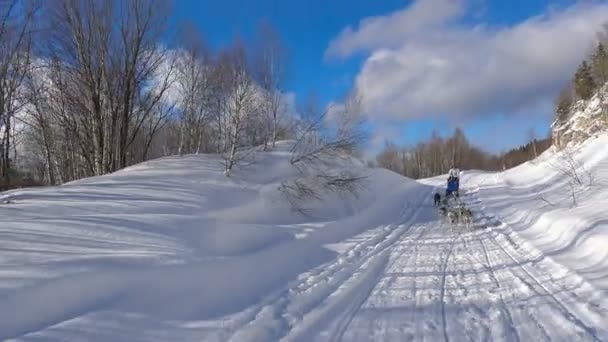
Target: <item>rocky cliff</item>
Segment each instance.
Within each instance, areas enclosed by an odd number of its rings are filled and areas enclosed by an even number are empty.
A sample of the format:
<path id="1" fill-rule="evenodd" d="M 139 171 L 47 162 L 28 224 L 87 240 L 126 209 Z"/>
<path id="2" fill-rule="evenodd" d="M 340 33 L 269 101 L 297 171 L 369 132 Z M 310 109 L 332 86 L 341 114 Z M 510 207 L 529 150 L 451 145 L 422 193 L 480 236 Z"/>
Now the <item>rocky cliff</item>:
<path id="1" fill-rule="evenodd" d="M 564 117 L 556 119 L 551 125 L 552 133 L 553 145 L 560 149 L 571 145 L 580 143 L 592 137 L 608 131 L 608 84 L 603 87 L 592 97 L 588 100 L 579 100 L 572 105 L 568 114 Z"/>

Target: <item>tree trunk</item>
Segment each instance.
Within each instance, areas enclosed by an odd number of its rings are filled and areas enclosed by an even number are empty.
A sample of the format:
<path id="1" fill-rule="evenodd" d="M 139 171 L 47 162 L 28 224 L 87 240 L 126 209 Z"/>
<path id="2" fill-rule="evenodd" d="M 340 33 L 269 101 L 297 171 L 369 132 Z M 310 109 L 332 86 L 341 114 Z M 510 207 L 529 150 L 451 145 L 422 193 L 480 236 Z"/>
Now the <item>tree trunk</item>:
<path id="1" fill-rule="evenodd" d="M 47 171 L 50 185 L 57 185 L 56 181 L 55 164 L 52 156 L 50 139 L 46 125 L 46 124 L 42 123 L 41 127 L 42 131 L 43 142 L 45 151 L 47 167 Z"/>
<path id="2" fill-rule="evenodd" d="M 4 182 L 6 189 L 9 189 L 11 180 L 10 177 L 10 170 L 11 166 L 10 155 L 10 136 L 11 124 L 10 117 L 5 117 L 5 129 L 4 134 L 5 132 L 3 147 L 4 147 L 3 156 L 4 162 L 3 166 L 3 170 Z"/>
<path id="3" fill-rule="evenodd" d="M 184 129 L 185 123 L 186 122 L 181 122 L 180 125 L 178 141 L 178 155 L 183 155 L 184 145 L 184 135 L 185 127 Z"/>
<path id="4" fill-rule="evenodd" d="M 126 95 L 125 98 L 124 110 L 122 114 L 120 130 L 119 139 L 119 158 L 118 168 L 121 169 L 127 166 L 127 143 L 129 131 L 130 107 L 130 95 Z M 130 93 L 130 89 L 128 92 Z"/>
<path id="5" fill-rule="evenodd" d="M 273 121 L 272 138 L 272 147 L 274 148 L 276 143 L 277 133 L 277 114 L 275 111 Z"/>

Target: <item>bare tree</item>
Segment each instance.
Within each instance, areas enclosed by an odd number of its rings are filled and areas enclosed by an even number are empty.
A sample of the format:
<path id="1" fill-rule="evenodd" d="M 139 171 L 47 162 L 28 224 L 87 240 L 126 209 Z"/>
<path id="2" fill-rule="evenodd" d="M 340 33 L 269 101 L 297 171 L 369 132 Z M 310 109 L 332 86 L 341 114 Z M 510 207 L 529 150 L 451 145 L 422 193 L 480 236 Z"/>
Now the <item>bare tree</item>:
<path id="1" fill-rule="evenodd" d="M 319 163 L 323 164 L 334 159 L 343 159 L 352 157 L 364 142 L 366 137 L 362 129 L 363 122 L 360 110 L 360 99 L 351 95 L 343 105 L 330 105 L 320 114 L 314 112 L 314 106 L 309 108 L 313 110 L 305 117 L 292 150 L 291 164 L 297 167 L 312 167 Z"/>
<path id="2" fill-rule="evenodd" d="M 117 101 L 109 95 L 109 91 L 117 91 L 116 86 L 109 87 L 108 76 L 113 73 L 108 67 L 110 59 L 115 51 L 111 51 L 116 9 L 114 1 L 103 2 L 71 0 L 57 0 L 47 2 L 51 30 L 50 36 L 46 38 L 48 53 L 53 61 L 53 83 L 57 89 L 62 107 L 62 124 L 77 143 L 79 157 L 86 161 L 87 166 L 86 175 L 94 174 L 99 175 L 106 172 L 108 144 L 117 140 L 107 134 L 111 117 L 109 108 Z"/>
<path id="3" fill-rule="evenodd" d="M 292 156 L 290 162 L 299 171 L 299 176 L 295 179 L 283 182 L 280 188 L 295 211 L 306 213 L 306 202 L 311 200 L 320 199 L 327 194 L 334 193 L 341 195 L 352 195 L 356 196 L 367 176 L 360 173 L 356 167 L 345 167 L 357 154 L 366 137 L 362 129 L 363 120 L 361 115 L 360 98 L 351 94 L 342 105 L 328 106 L 324 112 L 315 111 L 319 108 L 314 102 L 308 103 L 294 144 L 291 150 Z"/>
<path id="4" fill-rule="evenodd" d="M 170 58 L 166 50 L 159 47 L 159 43 L 168 26 L 168 9 L 165 2 L 160 0 L 132 0 L 121 3 L 121 12 L 120 39 L 117 43 L 118 57 L 113 59 L 113 70 L 118 70 L 114 84 L 118 85 L 118 124 L 119 128 L 116 164 L 113 165 L 112 170 L 119 169 L 127 166 L 127 157 L 128 151 L 143 125 L 153 113 L 157 105 L 171 86 L 174 80 L 174 59 Z"/>
<path id="5" fill-rule="evenodd" d="M 1 188 L 10 186 L 11 164 L 11 152 L 14 127 L 15 116 L 21 109 L 25 103 L 21 89 L 22 84 L 30 67 L 31 57 L 31 49 L 34 20 L 39 8 L 39 4 L 35 2 L 19 2 L 18 0 L 0 2 L 0 134 L 0 176 L 2 180 Z"/>
<path id="6" fill-rule="evenodd" d="M 191 26 L 187 26 L 185 33 L 183 51 L 176 56 L 177 62 L 176 66 L 177 76 L 176 87 L 180 93 L 177 99 L 181 121 L 179 136 L 179 154 L 190 153 L 198 153 L 202 150 L 208 152 L 210 147 L 208 134 L 211 117 L 211 106 L 215 85 L 212 81 L 213 67 L 210 54 L 199 32 Z"/>
<path id="7" fill-rule="evenodd" d="M 550 164 L 554 170 L 556 170 L 561 176 L 566 178 L 573 207 L 578 205 L 578 195 L 593 185 L 595 181 L 595 176 L 593 172 L 583 164 L 576 160 L 575 155 L 575 151 L 571 148 L 566 148 L 561 151 L 558 159 Z"/>
<path id="8" fill-rule="evenodd" d="M 256 78 L 263 91 L 262 95 L 263 99 L 262 109 L 265 121 L 270 127 L 266 128 L 265 149 L 269 141 L 274 148 L 277 139 L 282 113 L 285 109 L 285 105 L 283 100 L 282 85 L 285 77 L 287 58 L 287 51 L 278 34 L 268 22 L 263 22 L 258 29 L 259 41 L 259 49 L 256 59 Z"/>
<path id="9" fill-rule="evenodd" d="M 399 148 L 392 142 L 386 140 L 384 148 L 381 152 L 376 158 L 377 163 L 380 167 L 399 173 L 403 174 L 402 166 L 401 159 Z"/>
<path id="10" fill-rule="evenodd" d="M 257 89 L 248 65 L 245 49 L 241 42 L 237 41 L 232 49 L 223 53 L 220 58 L 216 72 L 220 85 L 218 126 L 221 136 L 221 144 L 220 151 L 223 158 L 225 175 L 230 176 L 235 165 L 245 162 L 250 156 L 252 150 L 251 145 L 247 143 L 245 135 L 249 123 L 258 111 Z"/>
<path id="11" fill-rule="evenodd" d="M 98 175 L 117 170 L 146 157 L 146 153 L 134 153 L 134 144 L 144 131 L 153 135 L 159 125 L 150 125 L 173 82 L 173 61 L 165 49 L 160 48 L 160 41 L 167 28 L 168 9 L 165 1 L 156 0 L 110 1 L 54 0 L 46 2 L 50 32 L 42 54 L 52 61 L 51 83 L 58 95 L 54 97 L 52 106 L 58 109 L 59 123 L 64 128 L 65 138 L 73 141 L 77 148 L 71 151 L 70 163 L 86 165 L 84 175 Z M 146 137 L 144 141 L 150 141 L 153 137 Z"/>
<path id="12" fill-rule="evenodd" d="M 40 63 L 29 70 L 25 84 L 25 90 L 28 104 L 24 107 L 26 115 L 22 122 L 30 128 L 31 139 L 40 147 L 44 162 L 45 169 L 44 176 L 51 185 L 62 183 L 63 177 L 59 167 L 57 152 L 59 148 L 57 141 L 57 132 L 55 116 L 56 109 L 52 106 L 53 101 L 51 98 L 53 90 L 53 86 L 49 81 L 49 66 Z"/>

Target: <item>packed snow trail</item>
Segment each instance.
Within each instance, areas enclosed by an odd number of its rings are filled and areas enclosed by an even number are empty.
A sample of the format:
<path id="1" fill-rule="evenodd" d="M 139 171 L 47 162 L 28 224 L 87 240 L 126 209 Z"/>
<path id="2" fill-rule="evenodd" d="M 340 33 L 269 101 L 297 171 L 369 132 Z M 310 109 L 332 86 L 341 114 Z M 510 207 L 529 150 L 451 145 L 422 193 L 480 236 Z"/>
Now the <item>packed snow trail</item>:
<path id="1" fill-rule="evenodd" d="M 466 341 L 488 340 L 497 341 L 600 341 L 608 339 L 605 301 L 593 303 L 575 293 L 587 284 L 556 280 L 545 270 L 537 266 L 538 258 L 524 253 L 505 235 L 495 229 L 503 224 L 482 215 L 470 231 L 463 227 L 455 227 L 439 219 L 422 224 L 418 223 L 422 215 L 433 215 L 435 210 L 424 200 L 412 214 L 415 223 L 399 222 L 389 235 L 385 234 L 391 227 L 375 230 L 383 239 L 367 238 L 348 251 L 333 264 L 323 266 L 321 275 L 312 275 L 285 292 L 284 296 L 264 306 L 256 318 L 233 336 L 233 340 L 342 341 Z M 473 191 L 465 196 L 466 201 L 479 212 L 481 206 Z"/>

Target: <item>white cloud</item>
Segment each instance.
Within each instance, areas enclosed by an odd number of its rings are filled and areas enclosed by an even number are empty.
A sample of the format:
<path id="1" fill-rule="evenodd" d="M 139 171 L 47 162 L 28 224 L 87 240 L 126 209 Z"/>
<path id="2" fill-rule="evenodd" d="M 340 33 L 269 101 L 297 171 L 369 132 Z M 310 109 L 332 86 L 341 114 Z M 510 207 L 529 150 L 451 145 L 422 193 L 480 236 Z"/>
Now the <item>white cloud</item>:
<path id="1" fill-rule="evenodd" d="M 464 0 L 427 0 L 414 2 L 410 7 L 385 16 L 372 17 L 364 19 L 360 22 L 358 31 L 348 27 L 342 31 L 338 37 L 331 42 L 326 54 L 326 58 L 339 57 L 345 57 L 360 50 L 388 47 L 396 47 L 402 45 L 404 35 L 410 36 L 424 32 L 427 28 L 441 26 L 464 13 Z"/>
<path id="2" fill-rule="evenodd" d="M 472 118 L 485 114 L 500 112 L 504 113 L 529 112 L 535 108 L 543 107 L 554 98 L 558 90 L 570 76 L 592 46 L 603 23 L 608 21 L 608 3 L 579 4 L 563 10 L 555 10 L 509 27 L 494 28 L 486 25 L 467 27 L 455 20 L 464 15 L 465 5 L 462 1 L 438 0 L 418 0 L 410 7 L 383 17 L 376 17 L 362 21 L 357 30 L 348 27 L 331 43 L 326 53 L 331 58 L 345 58 L 359 51 L 366 51 L 370 54 L 356 79 L 356 86 L 363 96 L 365 113 L 376 120 L 427 118 L 433 116 L 453 117 L 457 119 Z"/>

